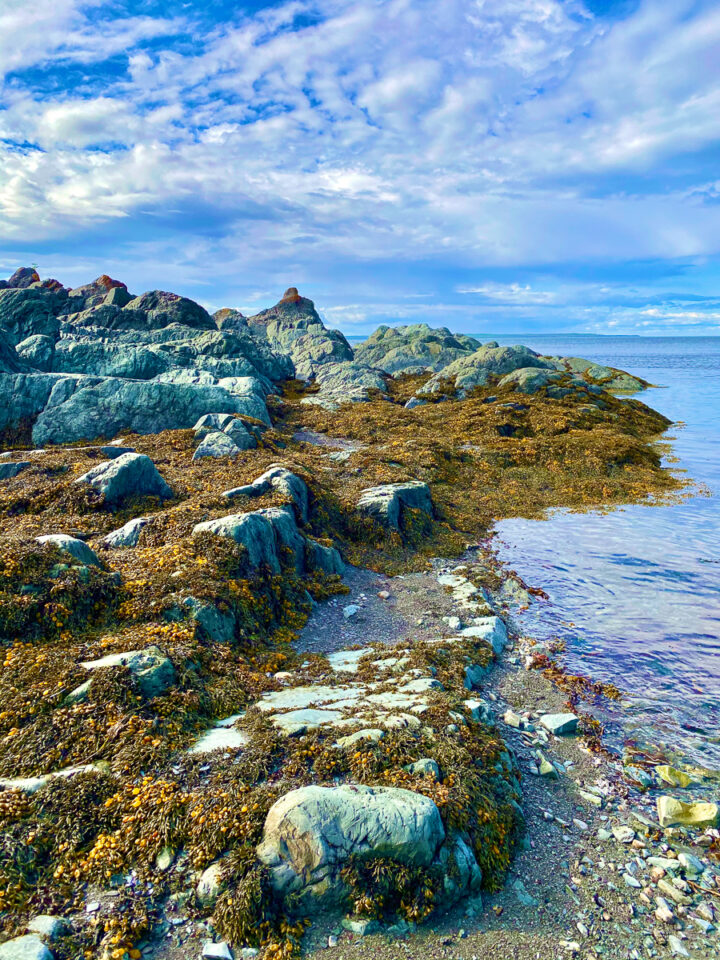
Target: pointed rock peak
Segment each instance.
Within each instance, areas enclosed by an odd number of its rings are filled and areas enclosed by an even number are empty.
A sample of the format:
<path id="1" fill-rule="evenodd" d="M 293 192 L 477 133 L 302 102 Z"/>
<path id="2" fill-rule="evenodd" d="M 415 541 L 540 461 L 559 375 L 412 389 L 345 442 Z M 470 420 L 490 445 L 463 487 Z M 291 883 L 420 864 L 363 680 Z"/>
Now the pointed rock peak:
<path id="1" fill-rule="evenodd" d="M 32 267 L 21 267 L 16 270 L 7 282 L 7 286 L 11 288 L 24 288 L 40 281 L 39 273 Z"/>
<path id="2" fill-rule="evenodd" d="M 297 287 L 292 286 L 287 289 L 279 303 L 297 302 L 302 299 L 299 294 Z"/>
<path id="3" fill-rule="evenodd" d="M 103 287 L 106 291 L 116 287 L 121 287 L 127 289 L 127 286 L 123 282 L 115 280 L 106 274 L 104 274 L 97 278 L 93 284 L 99 287 Z"/>
<path id="4" fill-rule="evenodd" d="M 276 304 L 250 318 L 250 322 L 266 324 L 272 320 L 299 321 L 323 324 L 315 309 L 313 301 L 300 295 L 296 287 L 290 287 L 285 292 L 281 300 Z"/>

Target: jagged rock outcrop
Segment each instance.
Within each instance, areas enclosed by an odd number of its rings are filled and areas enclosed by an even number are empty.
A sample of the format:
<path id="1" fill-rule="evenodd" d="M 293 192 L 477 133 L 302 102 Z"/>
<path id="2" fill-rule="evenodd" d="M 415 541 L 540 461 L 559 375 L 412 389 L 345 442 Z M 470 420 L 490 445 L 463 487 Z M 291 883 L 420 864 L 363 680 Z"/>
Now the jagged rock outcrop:
<path id="1" fill-rule="evenodd" d="M 463 334 L 452 334 L 446 327 L 434 328 L 423 323 L 396 327 L 381 326 L 374 331 L 368 339 L 354 348 L 356 360 L 394 375 L 402 373 L 437 372 L 456 360 L 473 353 L 481 347 L 481 343 L 474 338 Z"/>
<path id="2" fill-rule="evenodd" d="M 350 359 L 350 361 L 327 363 L 318 368 L 314 380 L 320 387 L 319 392 L 303 399 L 302 403 L 319 405 L 331 411 L 339 408 L 341 404 L 351 402 L 364 402 L 370 399 L 370 391 L 386 392 L 386 379 L 383 371 L 370 367 L 365 364 Z"/>
<path id="3" fill-rule="evenodd" d="M 476 386 L 485 386 L 494 378 L 499 378 L 517 369 L 533 367 L 551 369 L 556 369 L 552 364 L 527 347 L 521 346 L 500 347 L 494 342 L 490 342 L 474 352 L 451 363 L 436 374 L 418 391 L 418 396 L 443 392 L 449 388 L 456 396 L 463 397 Z"/>
<path id="4" fill-rule="evenodd" d="M 313 301 L 300 296 L 296 288 L 290 287 L 276 305 L 249 318 L 248 322 L 251 328 L 262 328 L 268 341 L 275 351 L 291 357 L 295 370 L 295 375 L 300 379 L 307 380 L 314 376 L 324 364 L 353 360 L 353 350 L 341 332 L 326 329 L 315 309 Z"/>

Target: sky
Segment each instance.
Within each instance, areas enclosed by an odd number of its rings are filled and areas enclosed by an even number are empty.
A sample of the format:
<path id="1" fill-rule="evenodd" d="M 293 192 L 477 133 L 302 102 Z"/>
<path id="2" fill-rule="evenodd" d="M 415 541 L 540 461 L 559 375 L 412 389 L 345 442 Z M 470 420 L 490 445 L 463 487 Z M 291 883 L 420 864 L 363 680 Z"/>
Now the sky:
<path id="1" fill-rule="evenodd" d="M 136 293 L 158 288 L 190 296 L 212 310 L 230 305 L 250 314 L 277 301 L 290 284 L 313 299 L 326 322 L 358 336 L 383 323 L 423 322 L 473 333 L 562 332 L 687 335 L 720 332 L 720 7 L 715 0 L 294 0 L 283 2 L 200 0 L 0 0 L 0 277 L 27 263 L 71 286 L 108 272 Z"/>

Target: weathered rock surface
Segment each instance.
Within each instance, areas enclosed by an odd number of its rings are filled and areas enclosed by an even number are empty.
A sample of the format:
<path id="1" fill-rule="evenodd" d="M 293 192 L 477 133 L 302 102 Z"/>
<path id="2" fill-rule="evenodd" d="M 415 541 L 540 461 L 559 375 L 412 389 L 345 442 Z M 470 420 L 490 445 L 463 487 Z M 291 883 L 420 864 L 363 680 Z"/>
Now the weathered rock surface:
<path id="1" fill-rule="evenodd" d="M 36 538 L 38 543 L 45 544 L 50 544 L 67 553 L 82 564 L 100 566 L 100 561 L 97 555 L 84 541 L 65 534 L 52 534 L 50 535 L 44 535 Z"/>
<path id="2" fill-rule="evenodd" d="M 114 549 L 132 547 L 137 546 L 142 529 L 148 524 L 150 518 L 144 517 L 139 517 L 131 520 L 118 529 L 113 531 L 104 537 L 103 542 L 108 548 Z"/>
<path id="3" fill-rule="evenodd" d="M 291 357 L 297 378 L 306 380 L 315 375 L 323 364 L 353 359 L 353 351 L 344 336 L 338 331 L 330 331 L 325 328 L 312 301 L 299 295 L 296 288 L 290 287 L 276 305 L 248 319 L 249 328 L 263 328 L 268 341 L 275 351 Z"/>
<path id="4" fill-rule="evenodd" d="M 419 794 L 397 788 L 344 785 L 333 788 L 311 786 L 292 791 L 273 805 L 266 820 L 262 842 L 258 848 L 258 857 L 270 870 L 273 884 L 279 895 L 297 894 L 307 909 L 316 910 L 342 903 L 348 893 L 339 873 L 351 857 L 384 857 L 403 863 L 427 867 L 433 862 L 446 836 L 438 809 L 430 799 Z"/>
<path id="5" fill-rule="evenodd" d="M 343 403 L 354 402 L 364 402 L 370 399 L 370 390 L 385 392 L 387 387 L 384 372 L 357 361 L 343 361 L 324 364 L 317 369 L 314 381 L 321 387 L 319 392 L 303 399 L 302 403 L 319 405 L 332 411 L 338 409 Z"/>
<path id="6" fill-rule="evenodd" d="M 7 941 L 0 945 L 0 960 L 53 960 L 53 955 L 40 938 L 34 934 L 28 934 Z"/>
<path id="7" fill-rule="evenodd" d="M 221 431 L 212 431 L 205 436 L 194 452 L 192 460 L 196 460 L 209 457 L 216 458 L 235 457 L 242 451 L 229 435 Z"/>
<path id="8" fill-rule="evenodd" d="M 197 524 L 193 530 L 194 534 L 208 532 L 227 537 L 244 546 L 247 552 L 248 562 L 251 568 L 268 567 L 274 574 L 279 574 L 288 562 L 297 572 L 317 568 L 329 572 L 341 573 L 343 568 L 342 561 L 336 549 L 326 547 L 303 536 L 298 529 L 293 507 L 273 507 L 240 514 L 234 514 Z"/>
<path id="9" fill-rule="evenodd" d="M 420 481 L 409 481 L 403 483 L 389 484 L 365 489 L 362 494 L 357 506 L 360 512 L 375 519 L 393 529 L 399 529 L 402 510 L 407 507 L 418 509 L 432 517 L 433 511 L 432 501 L 428 485 Z"/>
<path id="10" fill-rule="evenodd" d="M 481 347 L 481 343 L 474 338 L 461 334 L 452 334 L 446 327 L 432 328 L 425 323 L 406 326 L 390 327 L 384 325 L 377 328 L 367 340 L 357 346 L 354 351 L 356 360 L 394 375 L 402 373 L 437 372 L 458 359 L 473 353 Z"/>
<path id="11" fill-rule="evenodd" d="M 82 667 L 90 672 L 103 668 L 127 667 L 135 677 L 143 694 L 149 699 L 159 695 L 175 682 L 175 669 L 172 662 L 158 646 L 152 645 L 142 650 L 135 650 L 117 654 L 112 654 L 96 660 L 82 662 Z M 68 695 L 68 701 L 75 702 L 83 699 L 87 694 L 91 681 L 87 681 Z"/>
<path id="12" fill-rule="evenodd" d="M 100 492 L 108 503 L 117 504 L 130 497 L 137 496 L 151 496 L 167 499 L 173 498 L 173 492 L 161 476 L 152 460 L 145 455 L 134 453 L 127 453 L 115 459 L 102 462 L 77 479 L 75 483 L 87 483 Z"/>
<path id="13" fill-rule="evenodd" d="M 308 516 L 309 498 L 307 486 L 301 478 L 280 464 L 273 464 L 268 470 L 249 484 L 223 492 L 223 496 L 230 499 L 240 496 L 254 497 L 263 495 L 273 489 L 293 502 L 301 522 L 305 522 Z"/>
<path id="14" fill-rule="evenodd" d="M 481 347 L 473 353 L 455 360 L 430 379 L 418 392 L 419 396 L 440 392 L 450 388 L 457 396 L 462 397 L 475 387 L 487 385 L 493 377 L 499 378 L 521 368 L 550 368 L 555 369 L 553 365 L 528 348 L 520 345 L 516 346 L 501 347 L 493 342 Z"/>

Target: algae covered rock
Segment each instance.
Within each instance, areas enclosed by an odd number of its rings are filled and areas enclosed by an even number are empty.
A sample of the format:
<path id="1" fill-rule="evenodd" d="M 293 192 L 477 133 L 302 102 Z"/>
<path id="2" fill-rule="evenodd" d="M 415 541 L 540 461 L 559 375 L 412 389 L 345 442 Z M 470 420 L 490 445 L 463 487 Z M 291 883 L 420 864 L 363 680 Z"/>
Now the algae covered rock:
<path id="1" fill-rule="evenodd" d="M 657 800 L 658 821 L 662 827 L 667 827 L 677 825 L 695 827 L 700 829 L 718 826 L 719 810 L 717 803 L 700 801 L 692 802 L 687 802 L 668 796 L 659 796 Z"/>
<path id="2" fill-rule="evenodd" d="M 330 788 L 312 785 L 291 791 L 274 804 L 267 816 L 262 841 L 257 850 L 259 860 L 269 868 L 273 886 L 280 895 L 296 894 L 306 910 L 314 911 L 343 903 L 348 893 L 340 873 L 352 857 L 364 858 L 373 857 L 384 858 L 419 867 L 430 867 L 446 836 L 437 806 L 426 796 L 398 788 L 345 785 Z"/>
<path id="3" fill-rule="evenodd" d="M 175 668 L 169 657 L 156 645 L 152 645 L 142 650 L 134 650 L 116 654 L 111 654 L 96 660 L 83 662 L 82 665 L 89 673 L 102 668 L 127 667 L 135 677 L 143 694 L 149 699 L 161 694 L 175 682 Z M 78 688 L 69 695 L 68 699 L 75 701 L 83 699 L 89 688 L 88 684 L 83 684 L 84 693 L 79 693 L 82 688 Z"/>
<path id="4" fill-rule="evenodd" d="M 462 357 L 445 367 L 435 375 L 418 391 L 418 395 L 434 394 L 449 389 L 461 398 L 475 387 L 487 385 L 492 380 L 503 376 L 521 368 L 548 368 L 555 369 L 552 364 L 527 347 L 521 345 L 501 347 L 493 342 L 484 346 L 467 356 Z"/>
<path id="5" fill-rule="evenodd" d="M 103 543 L 108 547 L 112 549 L 124 548 L 137 546 L 142 529 L 148 524 L 150 518 L 144 517 L 138 517 L 129 521 L 121 527 L 106 535 L 103 539 Z"/>
<path id="6" fill-rule="evenodd" d="M 420 481 L 408 481 L 403 483 L 387 484 L 363 490 L 357 505 L 358 511 L 393 529 L 399 529 L 402 510 L 407 507 L 420 510 L 432 517 L 433 511 L 432 501 L 428 485 Z"/>
<path id="7" fill-rule="evenodd" d="M 50 544 L 67 553 L 82 564 L 89 566 L 101 566 L 100 561 L 97 555 L 84 541 L 65 534 L 53 534 L 49 535 L 44 535 L 36 538 L 37 542 L 44 544 Z"/>
<path id="8" fill-rule="evenodd" d="M 302 522 L 307 521 L 309 498 L 307 486 L 301 478 L 285 467 L 280 464 L 273 464 L 269 469 L 250 484 L 245 485 L 223 492 L 223 496 L 230 499 L 240 496 L 256 497 L 264 495 L 271 490 L 275 490 L 292 501 Z"/>
<path id="9" fill-rule="evenodd" d="M 130 497 L 137 496 L 151 496 L 167 499 L 173 498 L 173 492 L 157 470 L 152 460 L 145 455 L 134 453 L 127 453 L 113 460 L 104 461 L 77 479 L 75 483 L 87 483 L 100 492 L 108 503 L 117 504 Z"/>
<path id="10" fill-rule="evenodd" d="M 394 327 L 383 325 L 377 328 L 367 340 L 355 347 L 355 358 L 363 363 L 394 375 L 401 373 L 416 373 L 428 370 L 436 372 L 458 359 L 473 353 L 481 347 L 481 343 L 472 337 L 461 334 L 452 334 L 446 327 L 432 328 L 424 323 Z"/>

